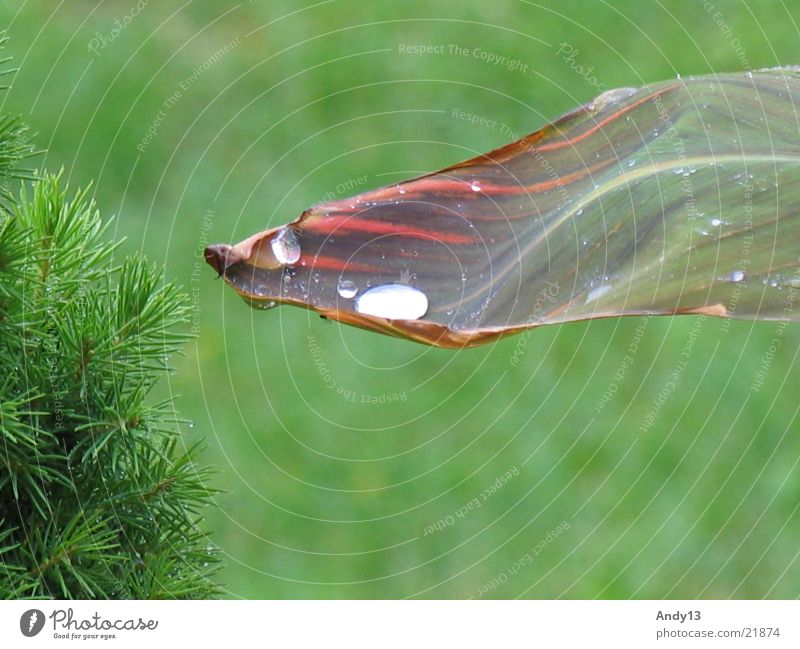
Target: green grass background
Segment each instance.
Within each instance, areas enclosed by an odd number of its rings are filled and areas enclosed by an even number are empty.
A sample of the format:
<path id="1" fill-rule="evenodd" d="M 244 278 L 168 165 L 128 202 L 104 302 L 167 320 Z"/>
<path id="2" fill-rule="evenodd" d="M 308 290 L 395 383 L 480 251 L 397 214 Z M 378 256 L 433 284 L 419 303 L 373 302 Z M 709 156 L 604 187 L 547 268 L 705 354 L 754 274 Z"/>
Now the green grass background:
<path id="1" fill-rule="evenodd" d="M 231 242 L 292 219 L 312 203 L 365 175 L 361 190 L 426 172 L 508 142 L 502 131 L 452 118 L 453 109 L 485 116 L 522 135 L 598 93 L 588 76 L 607 89 L 687 75 L 800 63 L 800 7 L 785 2 L 689 1 L 427 2 L 151 1 L 111 40 L 117 19 L 122 25 L 137 1 L 31 0 L 0 6 L 18 72 L 3 100 L 3 112 L 21 113 L 47 151 L 40 162 L 53 171 L 63 166 L 73 187 L 91 182 L 102 213 L 116 216 L 115 236 L 128 237 L 124 250 L 142 249 L 194 295 L 199 335 L 161 389 L 195 425 L 184 430 L 186 441 L 208 440 L 203 460 L 218 469 L 215 485 L 226 490 L 206 519 L 225 562 L 220 578 L 229 597 L 482 597 L 587 598 L 797 597 L 800 593 L 800 437 L 798 429 L 798 327 L 787 327 L 759 392 L 750 388 L 779 326 L 685 318 L 619 319 L 547 327 L 482 348 L 457 352 L 437 350 L 340 326 L 288 307 L 264 313 L 248 309 L 196 256 L 206 242 Z M 647 431 L 641 428 L 689 339 L 697 335 L 688 366 Z M 185 86 L 143 152 L 137 150 L 166 100 Z M 515 71 L 493 66 L 472 54 L 475 48 L 520 61 Z M 400 53 L 400 44 L 445 45 L 445 53 L 416 56 Z M 511 478 L 463 517 L 455 515 L 510 470 Z M 629 348 L 644 329 L 631 366 L 615 379 Z M 231 51 L 186 83 L 227 42 Z M 572 62 L 558 52 L 561 42 L 577 51 Z M 88 47 L 98 33 L 107 41 L 95 54 Z M 602 409 L 596 407 L 610 384 L 615 392 Z M 525 355 L 516 367 L 510 358 L 522 343 Z M 466 48 L 467 56 L 450 55 L 450 44 Z"/>

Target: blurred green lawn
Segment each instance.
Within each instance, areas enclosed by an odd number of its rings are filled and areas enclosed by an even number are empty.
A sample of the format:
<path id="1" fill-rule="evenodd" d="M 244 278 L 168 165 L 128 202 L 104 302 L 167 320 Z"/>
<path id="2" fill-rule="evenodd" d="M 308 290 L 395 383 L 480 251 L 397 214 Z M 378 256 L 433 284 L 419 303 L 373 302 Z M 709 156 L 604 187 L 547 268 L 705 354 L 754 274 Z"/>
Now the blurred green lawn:
<path id="1" fill-rule="evenodd" d="M 506 129 L 523 135 L 605 89 L 687 75 L 800 62 L 800 6 L 765 2 L 547 1 L 363 3 L 356 0 L 150 3 L 133 16 L 136 0 L 110 2 L 34 0 L 19 9 L 0 5 L 18 71 L 2 111 L 22 113 L 47 151 L 42 161 L 51 171 L 62 167 L 74 187 L 94 180 L 96 199 L 128 250 L 142 249 L 193 293 L 199 335 L 160 392 L 178 395 L 177 409 L 197 425 L 185 430 L 186 440 L 207 439 L 203 461 L 217 467 L 216 485 L 226 490 L 206 522 L 224 553 L 223 583 L 230 597 L 532 597 L 537 598 L 800 597 L 800 437 L 798 429 L 798 326 L 787 327 L 759 391 L 750 390 L 777 325 L 692 318 L 621 319 L 548 327 L 480 349 L 457 352 L 430 349 L 326 322 L 298 309 L 250 311 L 197 257 L 205 242 L 231 242 L 294 218 L 310 204 L 358 185 L 360 191 L 438 168 L 510 141 Z M 688 338 L 698 336 L 686 370 L 661 407 L 655 404 Z M 453 117 L 454 109 L 499 122 L 495 129 Z M 440 53 L 406 54 L 400 45 L 441 45 Z M 509 57 L 514 66 L 491 65 L 479 52 Z M 522 343 L 526 354 L 516 367 L 509 360 Z M 634 343 L 633 363 L 620 374 L 620 366 Z"/>

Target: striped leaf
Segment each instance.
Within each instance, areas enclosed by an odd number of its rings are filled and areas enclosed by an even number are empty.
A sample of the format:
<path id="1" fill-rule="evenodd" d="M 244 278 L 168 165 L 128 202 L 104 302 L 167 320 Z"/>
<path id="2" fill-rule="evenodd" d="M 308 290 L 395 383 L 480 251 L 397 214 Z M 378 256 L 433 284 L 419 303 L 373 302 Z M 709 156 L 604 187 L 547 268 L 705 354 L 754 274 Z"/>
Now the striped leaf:
<path id="1" fill-rule="evenodd" d="M 242 297 L 263 308 L 282 303 L 306 307 L 332 319 L 437 346 L 456 347 L 478 344 L 534 326 L 589 318 L 649 314 L 706 314 L 725 317 L 798 320 L 794 305 L 800 286 L 800 114 L 800 71 L 793 67 L 754 72 L 688 78 L 607 92 L 527 137 L 491 152 L 419 178 L 312 207 L 291 224 L 259 233 L 236 245 L 211 245 L 205 258 Z"/>

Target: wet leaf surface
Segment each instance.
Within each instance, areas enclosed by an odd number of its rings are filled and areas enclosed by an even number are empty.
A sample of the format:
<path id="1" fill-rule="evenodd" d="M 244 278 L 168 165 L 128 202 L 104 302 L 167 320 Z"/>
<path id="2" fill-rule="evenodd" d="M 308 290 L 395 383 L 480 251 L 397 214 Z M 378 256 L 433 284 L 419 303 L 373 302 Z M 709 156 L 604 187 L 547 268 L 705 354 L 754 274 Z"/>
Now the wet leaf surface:
<path id="1" fill-rule="evenodd" d="M 641 87 L 609 91 L 517 142 L 426 176 L 312 207 L 293 222 L 255 235 L 234 246 L 219 244 L 206 248 L 206 260 L 253 306 L 268 308 L 279 303 L 307 307 L 335 320 L 437 346 L 454 347 L 479 344 L 529 327 L 574 320 L 628 315 L 702 313 L 724 317 L 798 320 L 794 306 L 800 286 L 800 185 L 795 181 L 800 175 L 800 73 L 792 67 L 745 73 L 686 78 Z"/>

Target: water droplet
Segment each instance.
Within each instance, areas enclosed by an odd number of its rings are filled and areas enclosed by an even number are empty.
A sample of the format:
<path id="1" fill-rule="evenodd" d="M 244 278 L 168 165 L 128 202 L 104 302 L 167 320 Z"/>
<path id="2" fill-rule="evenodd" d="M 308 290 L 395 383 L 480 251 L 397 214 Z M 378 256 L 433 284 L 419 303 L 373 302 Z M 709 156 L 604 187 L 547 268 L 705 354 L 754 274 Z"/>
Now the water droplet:
<path id="1" fill-rule="evenodd" d="M 800 277 L 796 275 L 787 278 L 786 276 L 780 278 L 780 283 L 781 287 L 786 287 L 794 289 L 800 288 Z"/>
<path id="2" fill-rule="evenodd" d="M 349 280 L 339 280 L 337 291 L 339 296 L 345 299 L 349 299 L 354 298 L 357 292 L 357 289 L 353 281 Z"/>
<path id="3" fill-rule="evenodd" d="M 627 165 L 628 167 L 632 167 L 636 164 L 636 160 L 630 160 Z"/>
<path id="4" fill-rule="evenodd" d="M 268 301 L 252 301 L 250 305 L 254 308 L 262 310 L 268 310 L 277 307 L 277 302 L 273 300 Z"/>
<path id="5" fill-rule="evenodd" d="M 627 87 L 620 88 L 614 89 L 605 92 L 596 97 L 589 105 L 590 110 L 600 110 L 610 105 L 614 105 L 636 93 L 639 88 Z"/>
<path id="6" fill-rule="evenodd" d="M 740 270 L 735 270 L 737 271 L 732 272 L 730 276 L 731 281 L 735 282 L 739 282 L 743 280 L 745 276 L 744 272 Z"/>
<path id="7" fill-rule="evenodd" d="M 601 297 L 606 294 L 612 289 L 612 285 L 606 284 L 607 285 L 602 285 L 590 291 L 587 295 L 585 303 L 589 303 L 597 300 Z"/>
<path id="8" fill-rule="evenodd" d="M 719 227 L 724 222 L 718 218 L 712 218 L 710 224 L 711 222 L 712 227 Z"/>
<path id="9" fill-rule="evenodd" d="M 372 288 L 361 295 L 355 302 L 355 310 L 359 313 L 390 319 L 399 319 L 414 320 L 423 316 L 428 310 L 428 298 L 422 291 L 404 284 L 387 284 Z"/>
<path id="10" fill-rule="evenodd" d="M 474 192 L 479 192 L 481 191 L 481 187 L 479 183 L 477 182 L 472 182 L 470 186 L 471 190 Z"/>
<path id="11" fill-rule="evenodd" d="M 272 251 L 277 260 L 283 264 L 294 264 L 300 259 L 301 253 L 301 249 L 294 231 L 289 227 L 285 227 L 277 233 L 271 242 Z"/>

